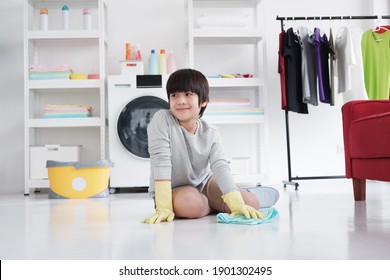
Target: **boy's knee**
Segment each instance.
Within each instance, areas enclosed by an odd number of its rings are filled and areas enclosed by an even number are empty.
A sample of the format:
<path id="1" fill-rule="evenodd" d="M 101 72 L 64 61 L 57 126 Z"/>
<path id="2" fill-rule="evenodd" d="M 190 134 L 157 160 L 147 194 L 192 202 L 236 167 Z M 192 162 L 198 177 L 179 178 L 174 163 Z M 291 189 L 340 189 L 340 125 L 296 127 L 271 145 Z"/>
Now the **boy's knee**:
<path id="1" fill-rule="evenodd" d="M 208 209 L 209 207 L 207 197 L 200 193 L 195 189 L 192 191 L 184 191 L 176 193 L 173 197 L 173 208 L 175 216 L 185 218 L 197 218 L 205 216 L 209 213 Z"/>

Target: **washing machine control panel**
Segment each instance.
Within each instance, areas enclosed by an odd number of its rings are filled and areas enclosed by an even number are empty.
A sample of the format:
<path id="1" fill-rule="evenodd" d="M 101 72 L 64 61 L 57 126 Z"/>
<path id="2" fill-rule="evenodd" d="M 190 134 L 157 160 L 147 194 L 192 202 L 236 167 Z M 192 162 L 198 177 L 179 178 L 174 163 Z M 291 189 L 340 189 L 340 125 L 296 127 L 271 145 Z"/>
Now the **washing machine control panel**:
<path id="1" fill-rule="evenodd" d="M 137 75 L 136 78 L 136 87 L 139 88 L 162 88 L 162 75 Z"/>
<path id="2" fill-rule="evenodd" d="M 109 76 L 108 90 L 110 91 L 116 89 L 124 88 L 129 89 L 145 88 L 164 89 L 165 91 L 166 80 L 167 82 L 168 75 L 119 75 L 117 76 Z"/>

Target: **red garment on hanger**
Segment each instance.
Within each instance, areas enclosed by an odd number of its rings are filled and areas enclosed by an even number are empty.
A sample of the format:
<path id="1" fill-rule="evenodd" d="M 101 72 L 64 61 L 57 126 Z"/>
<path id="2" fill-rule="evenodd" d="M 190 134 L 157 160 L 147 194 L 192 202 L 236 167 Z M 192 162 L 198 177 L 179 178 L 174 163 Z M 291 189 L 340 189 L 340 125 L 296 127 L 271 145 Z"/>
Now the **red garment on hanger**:
<path id="1" fill-rule="evenodd" d="M 385 33 L 386 31 L 390 30 L 390 25 L 387 25 L 383 26 L 378 26 L 374 31 L 379 34 Z"/>
<path id="2" fill-rule="evenodd" d="M 283 110 L 287 110 L 287 102 L 286 91 L 285 62 L 283 54 L 283 47 L 286 34 L 284 30 L 279 34 L 279 41 L 278 62 L 278 72 L 280 76 L 281 94 L 281 107 Z"/>

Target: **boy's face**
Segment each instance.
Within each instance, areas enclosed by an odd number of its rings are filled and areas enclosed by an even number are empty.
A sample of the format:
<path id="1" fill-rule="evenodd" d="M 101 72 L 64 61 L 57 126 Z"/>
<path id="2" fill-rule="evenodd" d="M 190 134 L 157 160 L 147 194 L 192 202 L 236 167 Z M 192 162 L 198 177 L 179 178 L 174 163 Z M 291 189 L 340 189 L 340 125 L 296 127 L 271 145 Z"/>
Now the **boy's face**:
<path id="1" fill-rule="evenodd" d="M 180 123 L 184 122 L 193 121 L 197 121 L 201 108 L 206 106 L 208 102 L 204 102 L 199 105 L 199 98 L 198 94 L 191 92 L 178 92 L 176 93 L 170 93 L 169 99 L 170 109 L 175 118 L 179 120 Z"/>

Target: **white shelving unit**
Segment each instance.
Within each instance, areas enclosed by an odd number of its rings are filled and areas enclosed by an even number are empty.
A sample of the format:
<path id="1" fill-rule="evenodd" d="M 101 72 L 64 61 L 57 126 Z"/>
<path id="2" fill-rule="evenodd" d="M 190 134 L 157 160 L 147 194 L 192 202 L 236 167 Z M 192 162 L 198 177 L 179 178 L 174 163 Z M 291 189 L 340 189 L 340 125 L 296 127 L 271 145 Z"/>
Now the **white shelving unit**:
<path id="1" fill-rule="evenodd" d="M 263 37 L 263 22 L 264 4 L 262 0 L 187 0 L 188 22 L 188 66 L 204 73 L 208 78 L 210 89 L 210 102 L 203 117 L 208 121 L 219 126 L 223 139 L 226 154 L 231 160 L 232 171 L 237 183 L 258 183 L 265 184 L 268 180 L 268 140 L 267 93 L 265 80 L 266 74 L 266 62 L 265 43 Z M 198 19 L 205 15 L 215 23 L 221 21 L 221 26 L 200 24 Z M 221 78 L 222 74 L 252 74 L 252 78 Z M 213 106 L 213 99 L 228 101 L 233 101 L 232 105 L 225 105 Z M 234 21 L 247 20 L 246 26 L 232 26 L 228 19 Z M 247 101 L 245 105 L 234 103 L 237 98 L 243 98 Z"/>
<path id="2" fill-rule="evenodd" d="M 82 146 L 80 160 L 98 160 L 106 158 L 106 103 L 106 62 L 107 52 L 106 29 L 107 6 L 104 0 L 83 0 L 79 1 L 71 0 L 24 0 L 24 66 L 25 150 L 25 195 L 29 194 L 31 189 L 50 187 L 47 179 L 30 178 L 30 147 L 53 144 Z M 52 80 L 29 80 L 29 66 L 34 65 L 68 65 L 73 73 L 100 74 L 100 79 L 72 80 L 68 79 Z M 48 104 L 61 104 L 72 105 L 76 104 L 92 106 L 93 110 L 92 117 L 82 118 L 43 118 L 43 109 Z M 90 8 L 92 12 L 92 30 L 83 30 L 83 8 Z M 40 8 L 48 9 L 49 24 L 47 32 L 40 30 Z M 62 6 L 66 4 L 69 8 L 69 30 L 62 30 Z"/>

